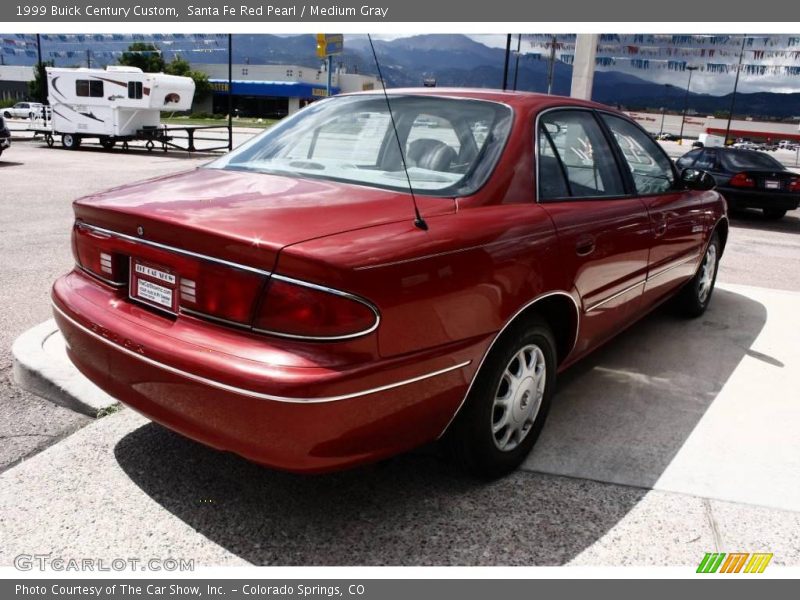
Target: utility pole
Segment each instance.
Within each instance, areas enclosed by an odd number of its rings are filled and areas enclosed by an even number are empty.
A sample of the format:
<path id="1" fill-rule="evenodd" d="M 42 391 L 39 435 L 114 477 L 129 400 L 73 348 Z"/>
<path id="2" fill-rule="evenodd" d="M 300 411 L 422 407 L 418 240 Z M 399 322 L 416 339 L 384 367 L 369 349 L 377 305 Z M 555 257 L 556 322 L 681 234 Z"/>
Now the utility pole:
<path id="1" fill-rule="evenodd" d="M 724 137 L 723 147 L 728 145 L 728 139 L 730 132 L 732 119 L 735 106 L 736 96 L 742 64 L 744 49 L 747 37 L 743 35 L 737 68 L 733 93 L 726 128 L 725 139 Z"/>
<path id="2" fill-rule="evenodd" d="M 86 50 L 87 68 L 91 68 L 91 50 L 89 49 Z"/>
<path id="3" fill-rule="evenodd" d="M 43 67 L 42 59 L 41 40 L 41 36 L 37 32 L 36 36 L 37 48 L 37 72 L 41 78 L 40 89 L 40 96 L 39 101 L 43 104 L 47 104 L 47 77 Z"/>
<path id="4" fill-rule="evenodd" d="M 504 73 L 503 77 L 502 90 L 505 91 L 507 90 L 508 76 L 510 53 L 512 34 L 507 34 L 504 67 Z"/>
<path id="5" fill-rule="evenodd" d="M 228 39 L 228 92 L 227 96 L 228 112 L 228 133 L 229 135 L 228 146 L 229 151 L 233 149 L 232 126 L 232 34 L 229 32 Z"/>
<path id="6" fill-rule="evenodd" d="M 551 96 L 552 92 L 554 73 L 555 57 L 557 37 L 553 35 L 551 40 L 550 47 L 549 63 L 548 67 L 547 90 L 547 94 Z"/>
<path id="7" fill-rule="evenodd" d="M 521 43 L 521 34 L 518 34 L 518 41 L 516 53 L 515 63 L 515 67 L 513 85 L 513 90 L 515 91 L 517 90 L 518 74 L 520 57 Z"/>
<path id="8" fill-rule="evenodd" d="M 693 71 L 697 70 L 700 67 L 688 66 L 686 68 L 689 72 L 689 76 L 685 96 L 679 138 L 678 142 L 682 145 L 683 141 L 683 137 L 684 125 L 686 115 L 688 108 L 688 104 L 692 75 Z"/>

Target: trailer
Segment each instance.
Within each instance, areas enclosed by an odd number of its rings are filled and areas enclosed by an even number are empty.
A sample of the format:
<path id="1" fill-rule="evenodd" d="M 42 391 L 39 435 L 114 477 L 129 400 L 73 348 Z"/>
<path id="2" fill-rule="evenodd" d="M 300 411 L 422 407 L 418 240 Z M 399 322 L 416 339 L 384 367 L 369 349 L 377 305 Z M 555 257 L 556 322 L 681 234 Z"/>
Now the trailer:
<path id="1" fill-rule="evenodd" d="M 95 138 L 108 151 L 118 143 L 126 150 L 130 141 L 144 141 L 146 149 L 151 150 L 158 144 L 166 151 L 170 147 L 194 152 L 195 130 L 220 129 L 220 126 L 182 127 L 171 128 L 161 124 L 161 111 L 176 112 L 190 110 L 196 86 L 191 78 L 160 73 L 144 73 L 140 68 L 121 66 L 109 66 L 104 69 L 46 67 L 49 106 L 42 107 L 31 121 L 29 127 L 36 134 L 42 134 L 50 147 L 54 146 L 56 136 L 60 136 L 61 144 L 64 148 L 72 150 L 79 148 L 83 140 Z M 187 146 L 176 144 L 176 135 L 183 131 Z M 203 150 L 227 149 L 227 144 Z"/>

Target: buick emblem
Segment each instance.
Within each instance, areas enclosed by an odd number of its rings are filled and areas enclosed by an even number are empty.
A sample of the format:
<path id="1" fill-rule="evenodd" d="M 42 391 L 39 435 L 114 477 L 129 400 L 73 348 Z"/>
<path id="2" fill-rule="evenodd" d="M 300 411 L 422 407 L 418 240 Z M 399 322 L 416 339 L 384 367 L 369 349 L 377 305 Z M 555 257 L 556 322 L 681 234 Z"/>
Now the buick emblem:
<path id="1" fill-rule="evenodd" d="M 137 227 L 137 233 L 140 237 L 144 235 L 144 228 L 140 225 L 138 226 Z"/>

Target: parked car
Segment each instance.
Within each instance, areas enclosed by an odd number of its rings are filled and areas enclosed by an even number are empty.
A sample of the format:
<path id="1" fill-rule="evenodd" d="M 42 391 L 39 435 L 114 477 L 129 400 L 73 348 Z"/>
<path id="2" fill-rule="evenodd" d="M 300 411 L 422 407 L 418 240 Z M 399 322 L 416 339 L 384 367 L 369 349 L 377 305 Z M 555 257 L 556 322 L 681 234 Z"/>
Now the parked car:
<path id="1" fill-rule="evenodd" d="M 2 116 L 0 116 L 0 156 L 7 149 L 11 146 L 11 134 Z"/>
<path id="2" fill-rule="evenodd" d="M 3 115 L 6 119 L 15 118 L 25 118 L 32 119 L 42 111 L 43 107 L 42 103 L 26 102 L 19 102 L 12 106 L 3 109 Z"/>
<path id="3" fill-rule="evenodd" d="M 760 145 L 754 142 L 750 141 L 736 141 L 731 147 L 736 149 L 747 150 L 752 150 L 756 151 L 760 150 Z"/>
<path id="4" fill-rule="evenodd" d="M 57 280 L 52 291 L 55 317 L 76 367 L 104 390 L 155 421 L 203 443 L 281 469 L 313 473 L 374 461 L 439 439 L 472 473 L 493 478 L 516 468 L 530 451 L 544 424 L 559 373 L 670 298 L 689 316 L 699 316 L 708 306 L 728 232 L 725 204 L 708 175 L 692 168 L 679 173 L 667 155 L 640 126 L 621 113 L 595 103 L 538 94 L 429 88 L 391 91 L 391 114 L 383 93 L 342 95 L 316 102 L 223 157 L 196 170 L 87 196 L 74 202 L 74 270 Z M 339 120 L 364 124 L 346 136 L 336 135 Z M 490 129 L 480 142 L 474 134 L 476 122 Z"/>
<path id="5" fill-rule="evenodd" d="M 704 143 L 698 140 L 697 140 L 693 142 L 691 146 L 693 148 L 702 148 L 706 145 Z"/>
<path id="6" fill-rule="evenodd" d="M 659 134 L 657 137 L 658 140 L 667 141 L 678 141 L 681 139 L 680 136 L 673 134 L 664 132 L 664 133 Z"/>
<path id="7" fill-rule="evenodd" d="M 760 208 L 766 218 L 775 219 L 782 218 L 788 210 L 796 209 L 800 203 L 800 176 L 788 170 L 778 161 L 765 153 L 748 150 L 725 148 L 706 148 L 702 150 L 693 150 L 677 160 L 678 167 L 700 169 L 708 172 L 715 179 L 718 191 L 722 193 L 731 209 L 748 208 Z"/>

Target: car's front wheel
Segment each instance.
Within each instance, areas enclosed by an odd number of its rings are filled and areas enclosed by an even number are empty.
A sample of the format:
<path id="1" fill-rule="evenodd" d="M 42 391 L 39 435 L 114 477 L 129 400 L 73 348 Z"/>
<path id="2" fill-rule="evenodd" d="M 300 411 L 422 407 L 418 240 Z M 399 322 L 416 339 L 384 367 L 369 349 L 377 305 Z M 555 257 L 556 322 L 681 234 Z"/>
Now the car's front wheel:
<path id="1" fill-rule="evenodd" d="M 446 442 L 452 455 L 469 473 L 484 478 L 496 478 L 511 472 L 522 463 L 533 447 L 543 427 L 555 387 L 556 365 L 555 343 L 552 331 L 544 321 L 536 317 L 504 333 L 482 365 L 463 407 L 448 432 Z"/>
<path id="2" fill-rule="evenodd" d="M 12 118 L 12 114 L 10 112 L 6 111 L 3 114 L 3 116 L 7 119 L 8 119 Z"/>
<path id="3" fill-rule="evenodd" d="M 693 279 L 686 284 L 677 297 L 678 305 L 682 312 L 687 316 L 693 318 L 701 316 L 707 308 L 714 290 L 721 250 L 721 244 L 719 235 L 715 230 L 708 245 L 699 268 Z"/>

